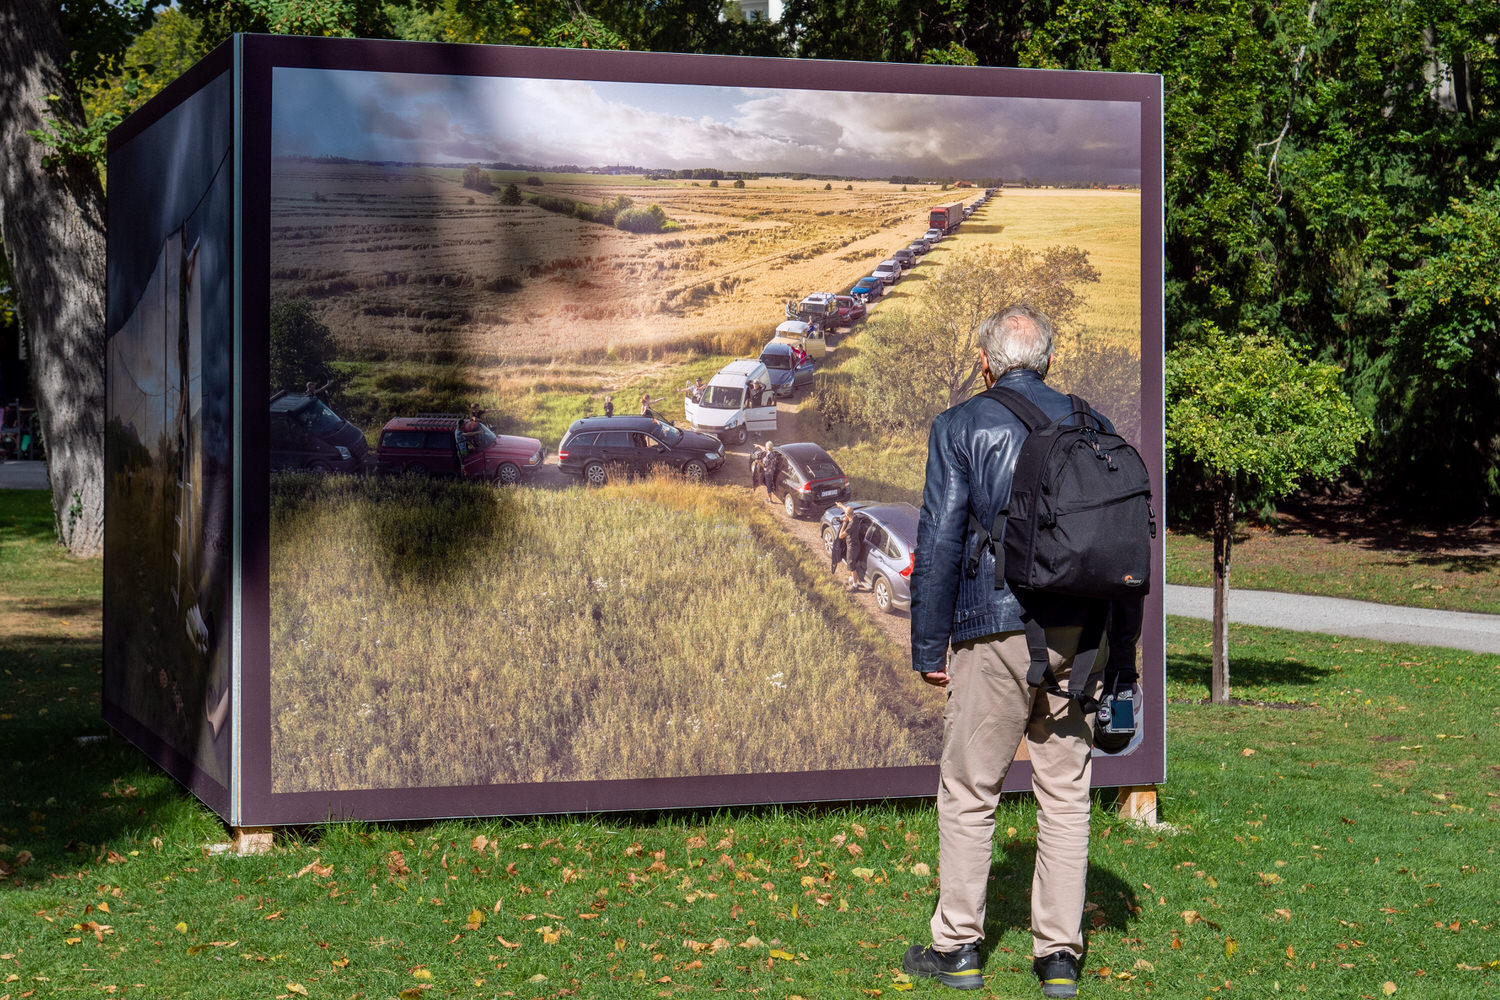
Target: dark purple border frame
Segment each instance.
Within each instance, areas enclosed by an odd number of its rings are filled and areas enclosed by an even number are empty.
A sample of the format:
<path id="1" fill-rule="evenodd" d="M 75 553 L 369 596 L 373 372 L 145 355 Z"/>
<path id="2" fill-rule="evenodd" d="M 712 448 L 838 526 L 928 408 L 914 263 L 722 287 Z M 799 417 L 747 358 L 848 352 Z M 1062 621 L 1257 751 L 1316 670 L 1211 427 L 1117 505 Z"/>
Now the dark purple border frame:
<path id="1" fill-rule="evenodd" d="M 1163 416 L 1162 94 L 1159 77 L 1149 75 L 890 64 L 268 36 L 241 36 L 243 144 L 239 152 L 242 185 L 242 343 L 241 399 L 268 396 L 268 358 L 247 332 L 268 329 L 272 72 L 277 67 L 679 84 L 1132 102 L 1141 106 L 1142 451 L 1162 510 Z M 381 820 L 608 811 L 927 796 L 937 792 L 937 766 L 480 786 L 275 793 L 271 789 L 269 676 L 268 463 L 243 462 L 239 494 L 243 544 L 241 565 L 240 762 L 236 820 L 241 825 L 281 825 L 350 818 Z M 1130 756 L 1095 760 L 1095 787 L 1146 785 L 1165 780 L 1164 699 L 1163 534 L 1159 532 L 1143 637 L 1146 740 Z M 262 407 L 242 413 L 241 455 L 266 454 L 268 419 Z M 1008 792 L 1030 788 L 1030 763 L 1017 761 L 1004 784 Z"/>

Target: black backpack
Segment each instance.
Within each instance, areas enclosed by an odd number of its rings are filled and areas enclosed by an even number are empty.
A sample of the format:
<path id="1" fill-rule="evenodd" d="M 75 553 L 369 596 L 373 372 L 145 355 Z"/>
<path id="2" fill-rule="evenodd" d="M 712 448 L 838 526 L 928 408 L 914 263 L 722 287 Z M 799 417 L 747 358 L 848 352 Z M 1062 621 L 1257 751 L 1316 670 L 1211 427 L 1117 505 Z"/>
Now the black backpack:
<path id="1" fill-rule="evenodd" d="M 988 528 L 971 516 L 970 527 L 976 538 L 968 563 L 969 576 L 976 575 L 981 552 L 988 547 L 995 557 L 995 587 L 1011 586 L 1028 610 L 1023 619 L 1033 660 L 1028 682 L 1080 700 L 1086 712 L 1094 709 L 1093 700 L 1082 697 L 1113 601 L 1120 616 L 1120 605 L 1130 605 L 1128 614 L 1138 622 L 1140 603 L 1150 588 L 1151 546 L 1156 534 L 1149 475 L 1137 450 L 1106 426 L 1082 398 L 1071 394 L 1072 412 L 1052 421 L 1039 407 L 1017 391 L 996 385 L 982 394 L 1006 406 L 1028 428 L 1014 470 L 1010 499 Z M 1082 599 L 1090 607 L 1067 692 L 1060 689 L 1048 664 L 1044 626 L 1036 614 L 1054 600 L 1073 607 Z M 1112 665 L 1123 661 L 1122 649 L 1109 657 Z"/>

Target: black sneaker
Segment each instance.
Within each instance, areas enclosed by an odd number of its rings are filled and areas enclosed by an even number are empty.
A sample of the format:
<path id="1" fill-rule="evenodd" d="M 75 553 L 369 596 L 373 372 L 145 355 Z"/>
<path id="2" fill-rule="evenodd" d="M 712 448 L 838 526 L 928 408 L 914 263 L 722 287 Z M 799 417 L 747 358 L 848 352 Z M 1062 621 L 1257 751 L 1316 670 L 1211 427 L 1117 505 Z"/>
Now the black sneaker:
<path id="1" fill-rule="evenodd" d="M 930 946 L 912 945 L 905 954 L 902 963 L 904 971 L 914 977 L 938 979 L 943 985 L 958 989 L 983 989 L 982 967 L 977 942 L 969 942 L 950 952 L 940 952 Z"/>
<path id="2" fill-rule="evenodd" d="M 1068 952 L 1058 952 L 1033 960 L 1033 970 L 1041 982 L 1043 996 L 1049 998 L 1072 998 L 1077 996 L 1077 984 L 1079 965 L 1078 960 Z"/>

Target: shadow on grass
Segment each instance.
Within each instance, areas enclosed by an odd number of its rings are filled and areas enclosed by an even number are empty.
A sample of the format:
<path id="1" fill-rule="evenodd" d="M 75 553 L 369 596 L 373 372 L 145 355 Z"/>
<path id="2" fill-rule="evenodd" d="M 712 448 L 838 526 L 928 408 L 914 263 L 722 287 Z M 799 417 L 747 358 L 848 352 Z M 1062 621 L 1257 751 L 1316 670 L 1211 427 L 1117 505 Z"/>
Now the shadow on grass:
<path id="1" fill-rule="evenodd" d="M 54 602 L 42 599 L 23 599 L 18 606 L 27 613 L 50 619 L 67 620 L 100 615 L 100 605 L 99 601 Z"/>
<path id="2" fill-rule="evenodd" d="M 1279 686 L 1315 686 L 1333 673 L 1327 668 L 1292 658 L 1276 659 L 1253 657 L 1236 657 L 1231 647 L 1230 656 L 1230 675 L 1234 685 L 1246 687 Z M 1172 655 L 1167 662 L 1167 673 L 1174 682 L 1194 684 L 1207 688 L 1210 684 L 1212 664 L 1211 654 Z"/>
<path id="3" fill-rule="evenodd" d="M 1399 569 L 1406 568 L 1413 565 L 1438 569 L 1450 573 L 1458 573 L 1480 576 L 1495 572 L 1500 568 L 1500 554 L 1464 555 L 1435 553 L 1416 556 L 1406 560 L 1382 560 L 1378 565 L 1388 566 Z"/>
<path id="4" fill-rule="evenodd" d="M 1366 549 L 1387 550 L 1411 556 L 1410 562 L 1465 572 L 1484 572 L 1500 565 L 1500 524 L 1492 516 L 1478 521 L 1434 519 L 1432 512 L 1396 504 L 1369 491 L 1345 486 L 1326 494 L 1310 490 L 1297 493 L 1277 505 L 1289 521 L 1278 526 L 1279 531 L 1302 529 L 1315 538 L 1348 542 Z"/>
<path id="5" fill-rule="evenodd" d="M 0 840 L 11 849 L 0 854 L 0 863 L 12 870 L 5 882 L 11 885 L 41 881 L 89 868 L 107 866 L 111 844 L 149 830 L 176 827 L 187 811 L 199 816 L 191 822 L 207 822 L 201 808 L 138 750 L 111 732 L 100 715 L 100 647 L 96 639 L 18 637 L 0 639 L 0 663 L 7 665 L 0 677 L 0 787 Z"/>
<path id="6" fill-rule="evenodd" d="M 1008 842 L 1001 850 L 1001 856 L 992 863 L 990 884 L 987 896 L 985 935 L 986 941 L 997 941 L 1006 931 L 1016 931 L 1028 937 L 1031 927 L 1031 886 L 1036 857 L 1036 843 L 1032 840 Z M 1086 902 L 1097 907 L 1084 913 L 1084 930 L 1125 931 L 1131 920 L 1130 908 L 1136 897 L 1131 886 L 1112 871 L 1091 863 L 1088 873 Z M 1025 956 L 1019 954 L 1014 957 L 1022 967 L 1028 967 Z"/>

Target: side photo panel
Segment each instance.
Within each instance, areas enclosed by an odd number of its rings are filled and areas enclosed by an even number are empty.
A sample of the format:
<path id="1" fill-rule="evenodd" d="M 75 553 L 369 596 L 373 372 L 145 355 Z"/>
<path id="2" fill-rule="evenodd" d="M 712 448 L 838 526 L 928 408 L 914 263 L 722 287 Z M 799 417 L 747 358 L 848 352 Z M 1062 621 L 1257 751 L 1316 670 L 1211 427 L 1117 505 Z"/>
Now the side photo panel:
<path id="1" fill-rule="evenodd" d="M 232 179 L 229 162 L 230 81 L 227 73 L 213 78 L 142 128 L 112 139 L 109 163 L 110 188 L 106 462 L 105 659 L 103 696 L 106 719 L 221 814 L 228 812 L 230 779 L 229 692 L 231 685 L 230 633 L 233 626 L 229 535 L 232 512 L 229 469 L 231 404 L 229 355 Z"/>

